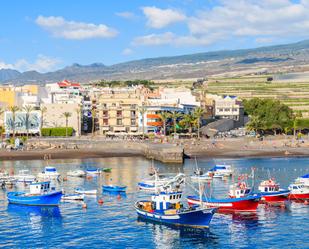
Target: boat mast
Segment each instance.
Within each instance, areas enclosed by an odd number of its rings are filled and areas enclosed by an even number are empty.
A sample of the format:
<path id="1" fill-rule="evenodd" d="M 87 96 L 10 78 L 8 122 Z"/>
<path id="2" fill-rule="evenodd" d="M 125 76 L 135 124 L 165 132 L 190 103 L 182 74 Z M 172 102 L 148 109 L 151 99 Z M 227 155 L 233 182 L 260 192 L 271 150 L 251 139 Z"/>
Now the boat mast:
<path id="1" fill-rule="evenodd" d="M 198 179 L 199 191 L 200 207 L 203 207 L 202 196 L 202 188 L 200 179 L 200 175 L 198 175 Z M 196 170 L 198 170 L 198 166 L 196 156 L 195 158 Z"/>

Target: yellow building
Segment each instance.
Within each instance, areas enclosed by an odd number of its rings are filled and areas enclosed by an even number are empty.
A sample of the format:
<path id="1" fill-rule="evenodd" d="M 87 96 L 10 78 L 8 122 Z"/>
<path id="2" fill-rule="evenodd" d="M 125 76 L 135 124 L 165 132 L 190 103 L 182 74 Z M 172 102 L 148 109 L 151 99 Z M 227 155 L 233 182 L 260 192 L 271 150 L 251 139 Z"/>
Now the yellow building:
<path id="1" fill-rule="evenodd" d="M 35 95 L 37 95 L 39 91 L 39 86 L 37 85 L 26 85 L 22 86 L 17 86 L 19 87 L 11 86 L 1 86 L 0 89 L 0 107 L 4 107 L 5 108 L 10 106 L 19 105 L 20 101 L 21 101 L 20 97 L 24 94 Z"/>
<path id="2" fill-rule="evenodd" d="M 112 133 L 123 132 L 129 133 L 130 132 L 137 132 L 139 125 L 139 108 L 142 104 L 144 99 L 143 93 L 138 91 L 124 91 L 110 90 L 112 91 L 102 93 L 97 99 L 97 118 L 98 116 L 100 134 Z"/>

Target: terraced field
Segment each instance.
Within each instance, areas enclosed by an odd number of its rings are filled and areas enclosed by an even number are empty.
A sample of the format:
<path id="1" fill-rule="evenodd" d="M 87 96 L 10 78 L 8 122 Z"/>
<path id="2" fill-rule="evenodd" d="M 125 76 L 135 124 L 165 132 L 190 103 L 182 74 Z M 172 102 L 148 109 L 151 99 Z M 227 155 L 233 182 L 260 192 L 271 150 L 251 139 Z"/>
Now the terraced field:
<path id="1" fill-rule="evenodd" d="M 309 81 L 301 81 L 297 82 L 293 81 L 292 82 L 284 81 L 277 81 L 267 82 L 267 75 L 262 76 L 251 76 L 232 78 L 213 78 L 209 79 L 207 88 L 209 93 L 223 94 L 236 95 L 243 99 L 248 99 L 256 97 L 265 98 L 271 98 L 278 99 L 289 106 L 291 108 L 296 111 L 301 110 L 304 117 L 309 117 Z"/>

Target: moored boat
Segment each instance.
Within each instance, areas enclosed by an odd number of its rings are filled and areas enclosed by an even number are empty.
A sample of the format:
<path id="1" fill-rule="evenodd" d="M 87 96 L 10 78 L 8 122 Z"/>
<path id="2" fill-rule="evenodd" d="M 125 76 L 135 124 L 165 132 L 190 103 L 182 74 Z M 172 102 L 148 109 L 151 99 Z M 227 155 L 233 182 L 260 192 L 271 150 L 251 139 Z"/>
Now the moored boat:
<path id="1" fill-rule="evenodd" d="M 214 178 L 220 178 L 232 176 L 233 172 L 232 166 L 230 165 L 221 164 L 217 164 L 211 169 L 207 172 L 208 176 L 210 176 Z"/>
<path id="2" fill-rule="evenodd" d="M 208 228 L 212 218 L 217 209 L 215 208 L 207 208 L 199 207 L 195 206 L 190 208 L 185 208 L 181 203 L 182 191 L 177 191 L 175 192 L 160 192 L 152 195 L 151 201 L 144 200 L 135 202 L 135 208 L 138 216 L 146 220 L 153 221 L 165 224 L 194 227 L 201 228 Z"/>
<path id="3" fill-rule="evenodd" d="M 84 199 L 84 194 L 64 194 L 61 199 L 61 201 L 83 201 Z"/>
<path id="4" fill-rule="evenodd" d="M 82 170 L 78 170 L 78 169 L 76 170 L 68 171 L 67 174 L 67 176 L 74 177 L 83 177 L 87 174 Z"/>
<path id="5" fill-rule="evenodd" d="M 169 175 L 169 176 L 164 175 L 160 175 L 156 173 L 149 179 L 143 180 L 140 182 L 138 182 L 138 188 L 143 191 L 155 192 L 158 188 L 159 189 L 163 188 L 163 186 L 167 185 L 171 182 L 173 182 L 175 184 L 182 185 L 185 181 L 185 176 L 183 173 L 179 173 L 179 174 L 173 176 Z"/>
<path id="6" fill-rule="evenodd" d="M 261 182 L 258 189 L 259 189 L 261 197 L 261 201 L 259 202 L 263 203 L 274 204 L 272 205 L 280 204 L 278 205 L 284 204 L 284 202 L 288 200 L 288 197 L 290 192 L 289 190 L 281 189 L 280 190 L 280 186 L 274 179 L 270 179 Z"/>
<path id="7" fill-rule="evenodd" d="M 17 182 L 28 183 L 30 183 L 36 180 L 36 177 L 33 175 L 31 175 L 29 170 L 25 169 L 23 170 L 19 170 L 18 174 L 13 176 L 15 177 L 14 178 L 18 179 L 17 180 Z"/>
<path id="8" fill-rule="evenodd" d="M 203 197 L 202 200 L 203 205 L 207 207 L 214 207 L 218 208 L 218 212 L 254 212 L 256 211 L 261 197 L 257 194 L 253 194 L 255 195 L 249 195 L 244 197 L 236 198 L 227 198 L 223 199 L 209 198 Z M 187 198 L 189 205 L 199 205 L 200 201 L 200 197 L 198 196 L 188 196 Z"/>
<path id="9" fill-rule="evenodd" d="M 47 180 L 59 180 L 60 176 L 60 174 L 58 173 L 56 168 L 54 167 L 48 166 L 46 167 L 45 167 L 43 171 L 36 176 L 40 179 Z"/>
<path id="10" fill-rule="evenodd" d="M 125 192 L 127 187 L 128 186 L 124 186 L 108 185 L 103 185 L 102 188 L 103 191 L 112 192 Z"/>
<path id="11" fill-rule="evenodd" d="M 75 188 L 74 191 L 75 193 L 89 195 L 95 195 L 97 194 L 97 190 L 96 189 L 92 190 L 86 190 L 82 188 Z"/>
<path id="12" fill-rule="evenodd" d="M 86 171 L 87 174 L 90 175 L 97 175 L 101 174 L 102 170 L 98 168 L 87 168 Z"/>
<path id="13" fill-rule="evenodd" d="M 10 192 L 7 194 L 7 198 L 9 203 L 24 205 L 45 206 L 55 206 L 59 205 L 60 200 L 62 196 L 62 192 L 60 191 L 54 191 L 56 190 L 50 188 L 50 183 L 51 182 L 48 181 L 44 182 L 34 182 L 30 184 L 30 191 L 29 193 L 23 192 Z"/>
<path id="14" fill-rule="evenodd" d="M 298 183 L 294 183 L 289 185 L 288 189 L 290 190 L 290 193 L 288 197 L 291 200 L 300 201 L 304 201 L 309 200 L 309 186 L 299 182 Z"/>
<path id="15" fill-rule="evenodd" d="M 297 178 L 296 181 L 297 182 L 303 183 L 304 185 L 309 186 L 309 174 L 305 174 L 307 175 L 304 175 L 300 177 Z"/>

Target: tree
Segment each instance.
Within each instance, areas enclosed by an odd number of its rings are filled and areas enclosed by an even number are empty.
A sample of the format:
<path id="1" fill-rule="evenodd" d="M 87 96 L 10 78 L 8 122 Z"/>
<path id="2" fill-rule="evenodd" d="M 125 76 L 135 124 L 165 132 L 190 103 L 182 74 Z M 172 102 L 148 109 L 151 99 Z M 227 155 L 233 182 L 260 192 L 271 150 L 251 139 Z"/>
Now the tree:
<path id="1" fill-rule="evenodd" d="M 246 127 L 249 131 L 253 131 L 257 133 L 258 133 L 261 128 L 262 130 L 263 125 L 262 121 L 258 118 L 260 117 L 255 116 L 251 116 L 249 121 L 246 125 Z"/>
<path id="2" fill-rule="evenodd" d="M 205 112 L 203 108 L 199 107 L 198 107 L 195 109 L 193 114 L 196 120 L 197 126 L 198 138 L 200 138 L 200 133 L 201 117 L 203 116 L 204 112 Z"/>
<path id="3" fill-rule="evenodd" d="M 66 138 L 68 135 L 68 119 L 73 115 L 69 112 L 64 112 L 63 115 L 64 119 L 65 117 L 66 129 Z"/>
<path id="4" fill-rule="evenodd" d="M 3 142 L 3 137 L 4 127 L 2 126 L 0 126 L 0 130 L 1 142 Z M 0 107 L 0 118 L 2 116 L 5 111 L 4 109 Z"/>
<path id="5" fill-rule="evenodd" d="M 95 108 L 92 108 L 91 112 L 92 118 L 92 136 L 96 135 L 95 134 L 95 125 L 97 112 Z"/>
<path id="6" fill-rule="evenodd" d="M 159 115 L 160 118 L 162 122 L 163 126 L 164 137 L 165 135 L 166 137 L 166 121 L 167 121 L 169 117 L 169 113 L 164 111 L 163 113 L 162 111 Z"/>
<path id="7" fill-rule="evenodd" d="M 140 114 L 141 112 L 142 122 L 142 128 L 143 140 L 145 136 L 145 127 L 144 120 L 144 116 L 147 111 L 147 109 L 143 106 L 142 105 L 139 109 Z"/>
<path id="8" fill-rule="evenodd" d="M 40 107 L 41 117 L 41 130 L 43 128 L 44 124 L 44 115 L 47 111 L 47 107 L 46 106 L 42 106 Z M 42 134 L 41 135 L 42 137 Z"/>
<path id="9" fill-rule="evenodd" d="M 183 114 L 183 119 L 179 122 L 183 123 L 186 128 L 188 128 L 190 136 L 192 137 L 192 129 L 193 125 L 195 122 L 195 117 L 191 114 L 185 114 L 184 116 Z"/>
<path id="10" fill-rule="evenodd" d="M 182 114 L 178 112 L 174 111 L 171 111 L 173 112 L 169 114 L 170 118 L 172 118 L 173 122 L 174 132 L 174 136 L 176 135 L 177 131 L 177 120 L 180 116 L 181 117 Z"/>
<path id="11" fill-rule="evenodd" d="M 82 109 L 82 105 L 79 105 L 78 108 L 75 109 L 77 115 L 78 129 L 78 136 L 82 135 L 81 134 L 81 125 Z"/>
<path id="12" fill-rule="evenodd" d="M 11 126 L 13 134 L 13 138 L 15 138 L 15 125 L 16 113 L 19 109 L 19 107 L 15 106 L 11 106 L 10 105 L 9 110 L 12 114 L 12 128 Z"/>
<path id="13" fill-rule="evenodd" d="M 26 112 L 26 120 L 25 118 L 26 126 L 26 135 L 28 139 L 29 136 L 29 131 L 30 119 L 30 115 L 33 110 L 34 110 L 33 106 L 27 105 L 22 109 Z"/>

